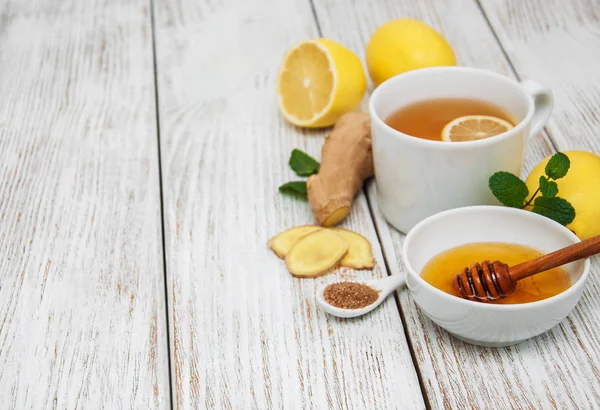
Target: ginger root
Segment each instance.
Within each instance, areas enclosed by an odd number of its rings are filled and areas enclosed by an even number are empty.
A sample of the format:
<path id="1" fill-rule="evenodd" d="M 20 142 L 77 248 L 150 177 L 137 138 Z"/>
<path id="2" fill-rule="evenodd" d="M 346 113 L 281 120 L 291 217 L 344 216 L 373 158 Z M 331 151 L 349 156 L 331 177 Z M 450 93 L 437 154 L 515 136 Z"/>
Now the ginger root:
<path id="1" fill-rule="evenodd" d="M 336 228 L 333 230 L 343 238 L 349 245 L 349 249 L 347 253 L 343 258 L 341 262 L 341 266 L 358 270 L 363 269 L 372 269 L 374 265 L 374 259 L 372 253 L 371 243 L 363 236 L 355 232 L 341 228 Z"/>
<path id="2" fill-rule="evenodd" d="M 338 266 L 343 257 L 345 256 L 349 248 L 348 243 L 342 239 L 340 235 L 331 230 L 321 229 L 308 234 L 299 239 L 292 247 L 287 254 L 285 258 L 286 265 L 289 271 L 293 276 L 300 277 L 316 277 L 327 273 Z"/>
<path id="3" fill-rule="evenodd" d="M 333 130 L 326 140 L 322 149 L 322 158 L 319 172 L 308 179 L 307 184 L 308 197 L 314 216 L 319 225 L 327 227 L 335 226 L 347 217 L 350 211 L 354 197 L 361 188 L 365 179 L 374 175 L 372 152 L 370 118 L 368 113 L 345 113 L 337 122 Z"/>
<path id="4" fill-rule="evenodd" d="M 322 227 L 314 225 L 303 225 L 290 228 L 278 234 L 269 240 L 267 244 L 279 258 L 284 259 L 286 255 L 295 243 L 302 237 L 314 231 L 322 229 Z"/>

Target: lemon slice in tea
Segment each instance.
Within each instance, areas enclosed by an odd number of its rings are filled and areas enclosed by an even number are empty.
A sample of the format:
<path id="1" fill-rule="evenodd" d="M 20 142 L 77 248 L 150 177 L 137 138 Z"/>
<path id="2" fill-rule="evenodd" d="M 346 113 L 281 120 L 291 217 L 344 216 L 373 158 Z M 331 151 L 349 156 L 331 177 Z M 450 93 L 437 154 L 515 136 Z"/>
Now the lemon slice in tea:
<path id="1" fill-rule="evenodd" d="M 470 115 L 457 118 L 450 122 L 443 128 L 441 137 L 442 141 L 449 141 L 454 142 L 480 140 L 498 135 L 507 131 L 514 127 L 511 123 L 497 117 L 481 115 Z"/>

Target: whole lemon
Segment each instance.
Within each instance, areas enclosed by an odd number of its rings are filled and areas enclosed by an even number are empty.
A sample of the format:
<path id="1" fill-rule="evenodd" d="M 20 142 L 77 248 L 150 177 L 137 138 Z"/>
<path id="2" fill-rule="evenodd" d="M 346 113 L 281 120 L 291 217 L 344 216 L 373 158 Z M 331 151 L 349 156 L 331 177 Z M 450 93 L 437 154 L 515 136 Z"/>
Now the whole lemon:
<path id="1" fill-rule="evenodd" d="M 388 22 L 378 27 L 368 42 L 366 49 L 366 61 L 369 74 L 373 83 L 377 86 L 386 80 L 398 74 L 415 69 L 434 66 L 455 66 L 456 62 L 454 51 L 445 38 L 425 23 L 413 19 L 403 18 Z"/>
<path id="2" fill-rule="evenodd" d="M 559 187 L 557 196 L 569 201 L 575 210 L 576 217 L 571 224 L 567 225 L 579 238 L 583 240 L 600 234 L 600 156 L 590 152 L 582 151 L 567 151 L 563 153 L 570 158 L 570 167 L 566 176 L 555 181 Z M 536 165 L 527 177 L 526 184 L 531 194 L 538 188 L 540 175 L 545 175 L 545 167 L 551 156 L 549 156 Z"/>

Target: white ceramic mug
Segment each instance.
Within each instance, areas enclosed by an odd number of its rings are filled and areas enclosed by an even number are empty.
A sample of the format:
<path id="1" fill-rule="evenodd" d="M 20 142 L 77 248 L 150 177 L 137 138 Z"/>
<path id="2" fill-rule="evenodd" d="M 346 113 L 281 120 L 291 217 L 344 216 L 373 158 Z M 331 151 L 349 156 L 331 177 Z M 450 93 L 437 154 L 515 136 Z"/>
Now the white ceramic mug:
<path id="1" fill-rule="evenodd" d="M 411 71 L 394 77 L 381 84 L 372 94 L 369 105 L 372 127 L 374 165 L 379 205 L 384 216 L 396 229 L 406 233 L 416 224 L 427 217 L 444 210 L 466 206 L 498 204 L 488 187 L 489 177 L 497 171 L 507 171 L 520 176 L 529 135 L 537 134 L 546 123 L 552 110 L 553 98 L 549 89 L 528 79 L 520 83 L 502 75 L 485 70 L 462 67 L 434 67 Z M 503 108 L 514 118 L 518 125 L 504 133 L 487 139 L 464 142 L 444 142 L 427 140 L 407 135 L 392 128 L 385 123 L 386 118 L 399 108 L 418 101 L 438 98 L 467 98 L 487 101 Z"/>

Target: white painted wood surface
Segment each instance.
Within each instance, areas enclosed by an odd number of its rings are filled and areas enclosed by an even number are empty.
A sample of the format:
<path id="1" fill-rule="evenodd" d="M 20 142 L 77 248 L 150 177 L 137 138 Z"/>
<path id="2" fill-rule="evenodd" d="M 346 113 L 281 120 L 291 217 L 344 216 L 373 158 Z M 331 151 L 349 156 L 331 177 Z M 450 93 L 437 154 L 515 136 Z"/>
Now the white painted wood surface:
<path id="1" fill-rule="evenodd" d="M 314 12 L 310 0 L 155 0 L 155 9 L 166 250 L 168 307 L 165 302 L 161 235 L 160 192 L 152 51 L 152 27 L 148 0 L 0 1 L 0 223 L 0 408 L 169 408 L 171 386 L 174 408 L 465 408 L 600 408 L 600 261 L 596 257 L 589 283 L 578 309 L 556 329 L 520 345 L 502 349 L 482 349 L 455 340 L 421 314 L 406 290 L 398 292 L 401 315 L 393 298 L 367 317 L 344 321 L 324 315 L 314 303 L 316 285 L 345 278 L 372 278 L 390 274 L 404 274 L 400 254 L 403 236 L 389 227 L 378 210 L 374 182 L 358 198 L 346 226 L 370 238 L 378 264 L 372 272 L 344 270 L 315 280 L 293 279 L 266 246 L 266 239 L 288 227 L 313 221 L 308 204 L 279 195 L 277 185 L 296 178 L 286 164 L 291 149 L 298 147 L 318 157 L 325 133 L 291 128 L 277 113 L 274 86 L 277 67 L 285 50 L 297 40 L 320 35 L 342 42 L 363 58 L 364 46 L 375 28 L 387 20 L 405 16 L 422 19 L 441 31 L 455 48 L 460 63 L 546 83 L 555 92 L 556 108 L 545 134 L 531 138 L 525 172 L 556 147 L 599 151 L 600 58 L 599 3 L 594 0 L 480 0 L 385 1 L 314 0 Z M 170 321 L 172 387 L 168 374 L 167 313 Z"/>
<path id="2" fill-rule="evenodd" d="M 521 78 L 534 77 L 551 88 L 555 96 L 555 106 L 552 117 L 546 128 L 557 148 L 562 151 L 573 150 L 585 150 L 600 154 L 600 72 L 597 68 L 600 64 L 600 2 L 593 0 L 576 0 L 571 2 L 530 0 L 525 3 L 517 1 L 497 1 L 483 0 L 482 7 L 516 70 Z M 594 257 L 590 276 L 578 310 L 561 326 L 564 333 L 577 337 L 577 344 L 573 344 L 573 353 L 565 356 L 568 364 L 560 374 L 565 380 L 555 386 L 564 396 L 573 397 L 580 407 L 600 408 L 600 331 L 597 324 L 600 319 L 600 257 Z"/>
<path id="3" fill-rule="evenodd" d="M 393 297 L 371 315 L 354 320 L 341 320 L 325 315 L 315 304 L 315 289 L 320 283 L 336 281 L 342 277 L 371 278 L 387 275 L 365 197 L 361 195 L 356 201 L 352 216 L 344 226 L 364 234 L 372 242 L 377 263 L 375 271 L 341 271 L 316 279 L 294 279 L 266 245 L 268 238 L 291 226 L 313 222 L 309 204 L 279 195 L 277 187 L 295 177 L 286 162 L 295 146 L 319 157 L 324 133 L 302 131 L 287 125 L 277 112 L 275 85 L 277 68 L 286 49 L 296 41 L 317 35 L 309 1 L 297 0 L 160 1 L 156 2 L 157 55 L 166 233 L 166 252 L 170 302 L 174 404 L 176 408 L 288 409 L 299 408 L 424 408 L 424 404 L 397 307 Z"/>
<path id="4" fill-rule="evenodd" d="M 159 192 L 150 19 L 147 1 L 0 1 L 0 218 L 0 409 L 74 409 L 167 408 L 169 404 L 169 382 Z"/>
<path id="5" fill-rule="evenodd" d="M 600 372 L 598 366 L 600 362 L 600 333 L 592 323 L 597 323 L 599 317 L 597 280 L 592 279 L 577 311 L 551 332 L 516 346 L 503 349 L 487 349 L 468 345 L 453 338 L 421 314 L 406 289 L 399 292 L 401 307 L 429 404 L 432 408 L 497 409 L 516 408 L 592 408 L 600 402 Z M 471 0 L 418 2 L 390 2 L 382 0 L 355 4 L 351 8 L 346 1 L 315 0 L 315 10 L 324 36 L 340 41 L 364 58 L 364 45 L 377 26 L 393 18 L 410 17 L 425 21 L 443 33 L 455 49 L 459 64 L 488 69 L 512 76 L 511 68 L 477 4 Z M 405 274 L 400 255 L 404 236 L 393 229 L 386 223 L 378 209 L 375 184 L 370 184 L 368 191 L 382 246 L 392 274 Z M 541 159 L 552 152 L 552 143 L 541 133 L 530 141 L 525 173 Z M 537 71 L 532 70 L 528 75 L 533 79 L 544 81 L 554 89 L 558 80 L 568 84 L 568 78 L 538 78 Z M 572 115 L 595 110 L 584 101 L 578 100 Z M 583 59 L 595 59 L 595 67 L 600 61 L 600 48 L 591 44 L 592 50 Z M 575 70 L 578 55 L 573 53 L 566 58 L 565 66 Z M 588 93 L 596 95 L 599 91 L 594 79 L 588 83 Z M 546 15 L 561 15 L 558 0 Z M 534 50 L 527 50 L 523 52 L 523 61 L 529 61 Z M 543 6 L 540 0 L 538 8 L 524 6 L 529 2 L 517 2 L 529 10 L 539 10 Z M 586 147 L 598 153 L 598 143 Z M 498 1 L 497 10 L 505 10 L 504 2 Z M 544 48 L 552 53 L 551 43 Z M 598 271 L 598 260 L 594 264 L 594 271 Z M 561 110 L 552 117 L 561 116 Z M 592 140 L 591 134 L 583 139 Z M 572 20 L 568 26 L 577 24 Z"/>
<path id="6" fill-rule="evenodd" d="M 600 0 L 526 0 L 481 0 L 481 4 L 510 59 L 521 78 L 531 77 L 551 88 L 555 97 L 555 106 L 547 129 L 560 150 L 579 149 L 600 153 L 600 48 Z"/>

